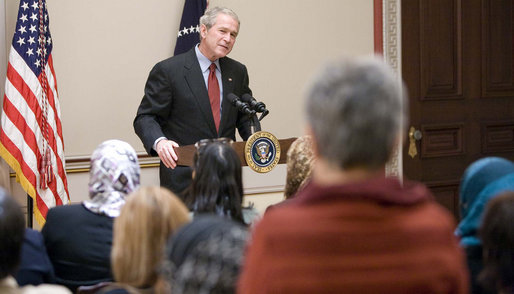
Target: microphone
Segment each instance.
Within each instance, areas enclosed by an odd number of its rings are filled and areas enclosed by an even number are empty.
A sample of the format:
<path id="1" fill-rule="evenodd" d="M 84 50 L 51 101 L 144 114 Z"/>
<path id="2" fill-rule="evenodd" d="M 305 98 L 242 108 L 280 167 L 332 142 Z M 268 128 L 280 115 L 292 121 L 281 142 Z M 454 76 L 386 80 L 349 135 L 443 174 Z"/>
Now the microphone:
<path id="1" fill-rule="evenodd" d="M 246 93 L 242 95 L 242 99 L 241 100 L 249 104 L 252 109 L 257 112 L 262 113 L 259 119 L 260 122 L 265 116 L 269 114 L 269 112 L 266 108 L 265 104 L 262 102 L 257 102 L 255 98 L 253 98 L 250 94 Z"/>
<path id="2" fill-rule="evenodd" d="M 270 112 L 266 110 L 266 106 L 263 102 L 259 102 L 253 97 L 250 94 L 246 93 L 242 95 L 241 100 L 244 102 L 249 104 L 251 109 L 252 109 L 259 113 L 268 112 Z"/>
<path id="3" fill-rule="evenodd" d="M 239 97 L 232 93 L 227 94 L 227 98 L 231 104 L 237 108 L 238 110 L 239 111 L 245 114 L 252 115 L 256 114 L 255 113 L 255 111 L 250 109 L 249 105 L 246 103 L 242 102 L 239 98 Z"/>

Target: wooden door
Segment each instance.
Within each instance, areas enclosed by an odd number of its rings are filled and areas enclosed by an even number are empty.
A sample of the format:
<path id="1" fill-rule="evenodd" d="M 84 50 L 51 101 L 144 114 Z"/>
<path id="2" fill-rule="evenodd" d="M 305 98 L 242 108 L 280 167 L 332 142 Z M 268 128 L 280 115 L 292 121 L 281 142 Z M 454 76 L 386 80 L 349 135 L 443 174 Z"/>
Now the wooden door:
<path id="1" fill-rule="evenodd" d="M 460 179 L 466 167 L 476 159 L 487 156 L 499 156 L 514 160 L 514 60 L 514 0 L 402 0 L 402 74 L 409 92 L 410 125 L 421 135 L 414 143 L 418 154 L 412 158 L 409 154 L 409 138 L 403 148 L 404 176 L 409 179 L 418 180 L 425 183 L 432 190 L 438 201 L 449 209 L 458 217 L 458 195 Z"/>

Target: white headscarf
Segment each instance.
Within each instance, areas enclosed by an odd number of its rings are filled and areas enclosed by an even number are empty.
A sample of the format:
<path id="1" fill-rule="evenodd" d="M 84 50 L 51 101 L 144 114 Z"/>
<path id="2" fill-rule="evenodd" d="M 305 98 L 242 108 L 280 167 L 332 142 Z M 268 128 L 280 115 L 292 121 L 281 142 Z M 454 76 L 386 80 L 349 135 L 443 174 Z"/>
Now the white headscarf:
<path id="1" fill-rule="evenodd" d="M 139 187 L 140 183 L 140 168 L 135 151 L 128 143 L 118 140 L 109 140 L 100 144 L 92 154 L 90 168 L 89 195 L 91 199 L 83 202 L 83 205 L 89 210 L 95 213 L 115 217 L 119 216 L 121 208 L 125 203 L 125 197 Z"/>

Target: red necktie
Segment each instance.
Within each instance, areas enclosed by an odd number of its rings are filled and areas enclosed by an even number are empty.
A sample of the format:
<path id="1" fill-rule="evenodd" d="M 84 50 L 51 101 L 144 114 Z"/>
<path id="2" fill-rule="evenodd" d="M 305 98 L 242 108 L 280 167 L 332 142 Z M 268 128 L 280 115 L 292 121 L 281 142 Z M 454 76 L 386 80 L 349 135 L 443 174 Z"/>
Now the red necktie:
<path id="1" fill-rule="evenodd" d="M 216 70 L 216 64 L 212 63 L 209 67 L 210 71 L 208 79 L 208 93 L 212 112 L 217 132 L 219 130 L 220 118 L 220 91 L 217 77 L 215 72 Z"/>

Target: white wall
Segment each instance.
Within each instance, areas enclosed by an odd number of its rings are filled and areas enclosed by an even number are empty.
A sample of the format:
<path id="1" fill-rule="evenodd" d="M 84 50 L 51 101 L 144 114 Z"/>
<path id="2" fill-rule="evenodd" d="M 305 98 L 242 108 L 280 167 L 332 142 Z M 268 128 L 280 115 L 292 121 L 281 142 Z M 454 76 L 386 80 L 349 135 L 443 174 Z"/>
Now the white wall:
<path id="1" fill-rule="evenodd" d="M 50 28 L 54 43 L 53 56 L 60 96 L 66 158 L 88 157 L 99 143 L 107 139 L 116 138 L 130 142 L 138 152 L 144 153 L 143 146 L 133 131 L 132 122 L 143 94 L 144 85 L 149 71 L 156 62 L 172 55 L 184 0 L 47 0 L 50 19 Z M 371 54 L 373 50 L 373 1 L 369 0 L 265 0 L 255 1 L 233 0 L 210 0 L 210 6 L 221 5 L 232 8 L 240 17 L 241 29 L 235 46 L 230 56 L 246 64 L 250 75 L 250 85 L 256 98 L 266 103 L 271 114 L 262 121 L 262 128 L 281 138 L 295 137 L 302 134 L 304 122 L 302 112 L 304 91 L 313 73 L 324 63 L 338 56 Z M 245 183 L 248 193 L 254 194 L 250 201 L 257 202 L 268 197 L 262 195 L 274 195 L 275 202 L 281 200 L 281 191 L 285 176 L 285 168 L 279 168 L 273 175 L 260 175 L 245 169 Z M 87 197 L 87 173 L 69 174 L 70 195 L 74 203 Z M 14 30 L 19 1 L 9 0 L 5 4 L 5 48 L 9 48 Z M 158 182 L 156 168 L 145 169 L 143 184 L 153 184 Z M 265 199 L 263 207 L 271 202 Z"/>

